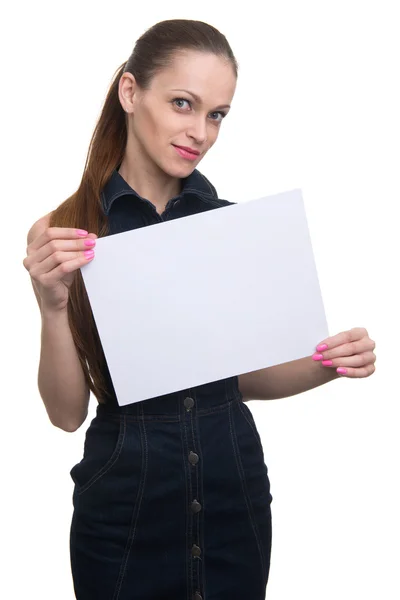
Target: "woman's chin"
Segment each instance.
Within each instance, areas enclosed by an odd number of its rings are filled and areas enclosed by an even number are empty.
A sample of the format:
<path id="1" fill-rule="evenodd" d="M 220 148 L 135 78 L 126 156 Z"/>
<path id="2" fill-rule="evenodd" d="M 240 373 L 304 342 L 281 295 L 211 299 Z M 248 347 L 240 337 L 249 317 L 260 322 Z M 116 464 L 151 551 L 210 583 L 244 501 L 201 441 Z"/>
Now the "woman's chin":
<path id="1" fill-rule="evenodd" d="M 170 176 L 176 178 L 185 178 L 191 175 L 191 173 L 195 170 L 197 163 L 192 163 L 188 164 L 180 164 L 182 165 L 172 164 L 166 165 L 163 168 L 164 172 Z"/>

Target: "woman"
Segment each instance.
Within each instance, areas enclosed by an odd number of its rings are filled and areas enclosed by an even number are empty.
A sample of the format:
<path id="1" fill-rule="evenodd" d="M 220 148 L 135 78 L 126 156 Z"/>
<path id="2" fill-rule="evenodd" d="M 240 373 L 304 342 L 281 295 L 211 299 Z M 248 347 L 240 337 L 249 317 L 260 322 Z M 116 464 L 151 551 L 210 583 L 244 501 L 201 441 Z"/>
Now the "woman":
<path id="1" fill-rule="evenodd" d="M 270 486 L 261 443 L 251 412 L 243 401 L 250 398 L 267 399 L 291 396 L 339 377 L 334 368 L 344 367 L 349 377 L 364 377 L 374 372 L 374 344 L 364 329 L 355 329 L 331 338 L 319 349 L 328 351 L 309 358 L 119 407 L 79 269 L 92 259 L 97 238 L 225 206 L 231 203 L 219 199 L 213 185 L 195 168 L 217 139 L 222 120 L 228 114 L 236 86 L 237 63 L 225 36 L 209 25 L 198 21 L 174 20 L 157 23 L 140 37 L 128 61 L 117 70 L 92 139 L 81 184 L 76 193 L 30 228 L 25 266 L 29 271 L 42 316 L 42 342 L 38 384 L 52 424 L 73 432 L 86 420 L 90 390 L 98 398 L 97 414 L 86 433 L 83 459 L 70 470 L 74 486 L 70 549 L 75 592 L 78 600 L 202 600 L 264 599 L 269 572 L 271 547 L 271 501 Z"/>

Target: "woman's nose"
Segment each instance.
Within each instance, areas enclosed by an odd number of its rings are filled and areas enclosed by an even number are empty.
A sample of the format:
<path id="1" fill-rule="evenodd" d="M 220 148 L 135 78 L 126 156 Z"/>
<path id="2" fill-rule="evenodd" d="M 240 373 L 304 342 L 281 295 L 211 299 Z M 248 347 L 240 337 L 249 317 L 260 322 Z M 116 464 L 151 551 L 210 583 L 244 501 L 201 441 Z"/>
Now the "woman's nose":
<path id="1" fill-rule="evenodd" d="M 207 123 L 202 119 L 195 119 L 192 123 L 187 132 L 189 136 L 196 140 L 196 142 L 200 144 L 204 143 L 207 139 Z"/>

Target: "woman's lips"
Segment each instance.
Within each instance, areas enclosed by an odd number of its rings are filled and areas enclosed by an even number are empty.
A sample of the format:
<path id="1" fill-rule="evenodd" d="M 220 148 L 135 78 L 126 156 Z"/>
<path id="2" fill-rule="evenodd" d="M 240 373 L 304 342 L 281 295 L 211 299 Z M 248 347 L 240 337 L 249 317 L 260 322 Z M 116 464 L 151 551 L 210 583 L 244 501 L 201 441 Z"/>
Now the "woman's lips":
<path id="1" fill-rule="evenodd" d="M 181 157 L 193 161 L 197 159 L 200 153 L 198 151 L 189 149 L 190 148 L 173 145 L 175 146 L 174 147 L 178 153 Z"/>

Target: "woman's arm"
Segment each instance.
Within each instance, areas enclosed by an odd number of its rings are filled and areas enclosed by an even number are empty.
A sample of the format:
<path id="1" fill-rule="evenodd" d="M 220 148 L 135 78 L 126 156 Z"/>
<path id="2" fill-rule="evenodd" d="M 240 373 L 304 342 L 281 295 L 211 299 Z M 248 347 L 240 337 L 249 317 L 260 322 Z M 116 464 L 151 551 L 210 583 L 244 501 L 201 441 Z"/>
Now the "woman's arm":
<path id="1" fill-rule="evenodd" d="M 318 362 L 312 360 L 311 356 L 244 374 L 239 376 L 239 388 L 243 396 L 244 400 L 268 400 L 279 399 L 299 394 L 322 385 L 340 377 L 336 371 L 325 368 Z"/>
<path id="2" fill-rule="evenodd" d="M 68 319 L 67 309 L 63 310 L 50 311 L 42 308 L 41 298 L 32 282 L 34 291 L 41 312 L 42 322 L 40 359 L 38 373 L 38 388 L 50 420 L 52 424 L 68 432 L 72 432 L 79 428 L 87 416 L 90 391 L 85 379 L 70 329 Z M 28 245 L 48 227 L 48 214 L 35 223 L 28 233 Z"/>
<path id="3" fill-rule="evenodd" d="M 49 418 L 53 425 L 69 432 L 73 432 L 81 426 L 87 417 L 90 392 L 89 387 L 87 386 L 70 329 L 66 311 L 59 311 L 59 313 L 50 314 L 42 313 L 41 349 L 38 376 L 38 385 L 39 391 L 46 408 Z"/>
<path id="4" fill-rule="evenodd" d="M 265 400 L 278 399 L 298 394 L 322 385 L 343 376 L 349 378 L 363 378 L 371 376 L 375 371 L 376 356 L 374 352 L 376 342 L 370 338 L 368 332 L 365 328 L 356 327 L 326 339 L 317 346 L 317 352 L 312 356 L 270 367 L 239 376 L 239 387 L 244 399 L 260 399 Z"/>

